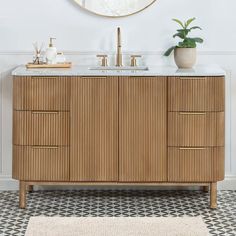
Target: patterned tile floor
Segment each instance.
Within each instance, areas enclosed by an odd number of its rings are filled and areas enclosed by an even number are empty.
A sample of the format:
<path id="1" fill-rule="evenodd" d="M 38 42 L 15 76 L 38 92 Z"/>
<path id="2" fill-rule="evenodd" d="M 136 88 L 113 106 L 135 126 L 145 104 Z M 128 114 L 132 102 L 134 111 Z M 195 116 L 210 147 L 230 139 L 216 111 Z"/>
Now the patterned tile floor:
<path id="1" fill-rule="evenodd" d="M 18 192 L 12 191 L 0 192 L 0 236 L 15 235 L 24 235 L 30 216 L 63 216 L 68 217 L 72 216 L 83 217 L 102 217 L 106 216 L 115 217 L 134 217 L 139 216 L 143 217 L 192 216 L 202 216 L 210 231 L 211 235 L 228 235 L 236 236 L 236 191 L 218 191 L 218 210 L 210 210 L 208 206 L 209 197 L 208 193 L 197 191 L 179 191 L 123 190 L 82 190 L 80 191 L 37 191 L 28 195 L 28 208 L 24 210 L 18 208 Z"/>

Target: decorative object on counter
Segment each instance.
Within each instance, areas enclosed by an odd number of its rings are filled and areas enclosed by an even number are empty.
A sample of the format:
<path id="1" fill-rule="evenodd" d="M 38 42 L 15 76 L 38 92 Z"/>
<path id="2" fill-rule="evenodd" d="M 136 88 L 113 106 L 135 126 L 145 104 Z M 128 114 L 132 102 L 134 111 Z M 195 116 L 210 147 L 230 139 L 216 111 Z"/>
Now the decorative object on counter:
<path id="1" fill-rule="evenodd" d="M 56 59 L 57 61 L 57 50 L 56 48 L 53 44 L 53 40 L 57 39 L 55 38 L 50 38 L 49 46 L 46 50 L 45 57 L 46 55 L 46 60 L 47 64 L 55 64 L 57 63 Z"/>
<path id="2" fill-rule="evenodd" d="M 38 42 L 34 42 L 36 43 L 33 43 L 33 46 L 35 50 L 35 54 L 33 60 L 33 64 L 41 64 L 42 62 L 42 50 L 44 46 L 44 44 L 43 42 L 39 48 Z"/>
<path id="3" fill-rule="evenodd" d="M 196 49 L 197 43 L 203 43 L 203 39 L 198 37 L 193 37 L 195 38 L 188 37 L 188 34 L 193 30 L 197 29 L 201 30 L 202 29 L 198 26 L 194 26 L 190 28 L 189 29 L 190 24 L 197 18 L 191 18 L 185 22 L 181 22 L 181 21 L 177 19 L 173 19 L 173 21 L 177 22 L 181 27 L 181 29 L 178 29 L 176 34 L 173 35 L 174 38 L 179 37 L 182 41 L 177 44 L 177 45 L 170 48 L 165 52 L 164 56 L 169 56 L 172 52 L 174 49 L 174 57 L 176 65 L 180 68 L 192 68 L 196 63 Z"/>
<path id="4" fill-rule="evenodd" d="M 58 64 L 62 64 L 60 63 L 64 64 L 66 61 L 66 59 L 63 53 L 64 52 L 58 52 L 56 58 L 57 65 Z"/>
<path id="5" fill-rule="evenodd" d="M 45 62 L 45 57 L 43 60 L 42 54 L 42 50 L 44 46 L 44 44 L 41 44 L 40 49 L 37 42 L 35 43 L 33 43 L 33 45 L 35 49 L 35 56 L 33 62 L 34 63 L 27 63 L 26 66 L 27 69 L 47 68 L 70 68 L 72 67 L 72 63 L 71 62 L 67 62 L 65 57 L 63 53 L 62 52 L 58 52 L 57 54 L 57 50 L 56 47 L 53 46 L 53 40 L 56 38 L 50 38 L 50 41 L 49 46 L 46 51 L 45 54 L 46 60 Z"/>
<path id="6" fill-rule="evenodd" d="M 120 1 L 114 0 L 101 0 L 97 1 L 91 0 L 74 0 L 76 3 L 84 9 L 90 12 L 94 13 L 98 15 L 110 17 L 117 17 L 128 16 L 139 12 L 145 9 L 155 2 L 157 0 L 141 0 L 143 1 L 137 0 L 118 0 Z"/>
<path id="7" fill-rule="evenodd" d="M 70 62 L 63 62 L 65 63 L 50 64 L 44 63 L 36 64 L 30 63 L 26 64 L 26 68 L 28 69 L 32 69 L 47 68 L 70 68 L 72 67 L 72 63 Z"/>

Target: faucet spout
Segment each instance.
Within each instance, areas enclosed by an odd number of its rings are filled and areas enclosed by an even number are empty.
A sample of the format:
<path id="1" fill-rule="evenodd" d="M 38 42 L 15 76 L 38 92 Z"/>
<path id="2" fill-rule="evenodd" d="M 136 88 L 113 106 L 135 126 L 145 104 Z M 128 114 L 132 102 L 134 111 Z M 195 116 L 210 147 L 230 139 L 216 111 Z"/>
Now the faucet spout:
<path id="1" fill-rule="evenodd" d="M 121 40 L 121 31 L 119 26 L 117 29 L 117 47 L 116 62 L 116 66 L 121 67 L 122 65 L 122 54 L 121 47 L 122 49 Z"/>

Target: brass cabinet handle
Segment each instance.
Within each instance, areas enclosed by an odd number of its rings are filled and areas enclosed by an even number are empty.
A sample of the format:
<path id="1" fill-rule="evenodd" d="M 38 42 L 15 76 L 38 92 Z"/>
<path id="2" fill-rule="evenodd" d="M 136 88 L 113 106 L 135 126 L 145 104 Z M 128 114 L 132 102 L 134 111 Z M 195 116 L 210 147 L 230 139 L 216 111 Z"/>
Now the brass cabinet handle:
<path id="1" fill-rule="evenodd" d="M 59 111 L 33 111 L 32 114 L 59 114 Z"/>
<path id="2" fill-rule="evenodd" d="M 181 112 L 178 114 L 183 115 L 205 115 L 208 113 L 204 112 Z"/>
<path id="3" fill-rule="evenodd" d="M 181 150 L 204 150 L 207 148 L 201 147 L 189 147 L 183 148 L 184 147 L 178 149 Z"/>
<path id="4" fill-rule="evenodd" d="M 32 146 L 33 149 L 57 149 L 60 147 L 56 146 Z"/>

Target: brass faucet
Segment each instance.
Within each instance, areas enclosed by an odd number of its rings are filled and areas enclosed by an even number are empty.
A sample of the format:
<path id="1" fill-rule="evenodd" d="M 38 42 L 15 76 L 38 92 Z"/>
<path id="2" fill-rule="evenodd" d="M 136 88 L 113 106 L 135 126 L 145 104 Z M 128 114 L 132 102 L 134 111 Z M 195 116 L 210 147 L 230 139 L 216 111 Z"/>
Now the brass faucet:
<path id="1" fill-rule="evenodd" d="M 121 42 L 121 34 L 120 27 L 118 27 L 117 30 L 117 48 L 116 61 L 116 65 L 117 67 L 121 67 L 122 65 L 122 54 L 121 47 L 122 49 Z"/>

